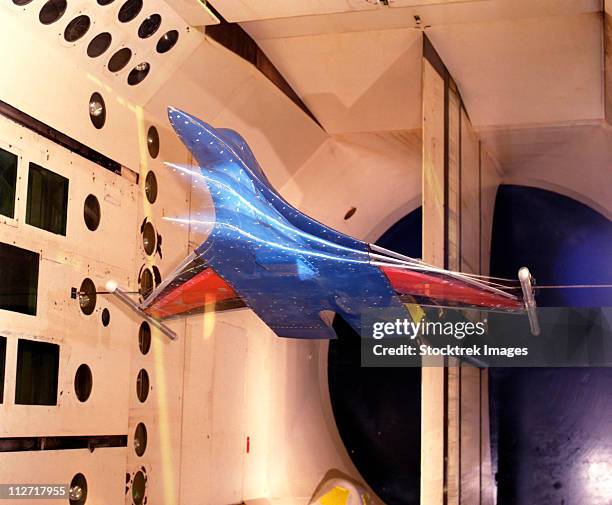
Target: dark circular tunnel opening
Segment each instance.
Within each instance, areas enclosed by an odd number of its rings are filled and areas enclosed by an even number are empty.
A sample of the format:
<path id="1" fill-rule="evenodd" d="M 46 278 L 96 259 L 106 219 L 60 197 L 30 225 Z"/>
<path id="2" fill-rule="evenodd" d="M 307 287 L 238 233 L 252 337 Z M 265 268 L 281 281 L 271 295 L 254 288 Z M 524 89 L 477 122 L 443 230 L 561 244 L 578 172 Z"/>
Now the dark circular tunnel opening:
<path id="1" fill-rule="evenodd" d="M 490 417 L 492 461 L 499 505 L 520 505 L 534 503 L 570 503 L 609 504 L 612 480 L 612 368 L 490 368 Z M 374 492 L 389 505 L 419 503 L 420 473 L 420 403 L 421 369 L 362 368 L 360 364 L 359 338 L 343 320 L 336 318 L 333 324 L 339 339 L 329 343 L 328 376 L 332 407 L 340 435 L 354 464 Z M 539 285 L 612 284 L 612 222 L 589 207 L 557 193 L 530 187 L 501 185 L 496 200 L 491 249 L 491 275 L 514 279 L 520 266 L 529 266 Z M 612 307 L 612 289 L 540 289 L 536 295 L 540 307 Z M 421 257 L 422 208 L 418 208 L 396 223 L 377 241 L 379 245 L 413 257 Z"/>
<path id="2" fill-rule="evenodd" d="M 493 469 L 497 485 L 497 505 L 525 505 L 533 503 L 587 503 L 591 505 L 609 504 L 612 495 L 612 368 L 490 368 L 490 419 Z M 491 255 L 491 276 L 515 278 L 519 267 L 527 264 L 539 285 L 612 284 L 612 224 L 608 219 L 582 203 L 556 193 L 540 189 L 513 185 L 501 185 L 497 195 L 494 218 Z M 541 289 L 536 296 L 538 305 L 544 307 L 612 307 L 612 289 Z"/>
<path id="3" fill-rule="evenodd" d="M 421 427 L 421 368 L 361 368 L 360 337 L 342 318 L 335 317 L 333 325 L 339 339 L 330 341 L 328 359 L 328 376 L 331 404 L 338 430 L 349 455 L 363 478 L 377 495 L 388 505 L 404 505 L 419 504 L 420 487 Z M 381 246 L 414 257 L 421 257 L 422 209 L 418 208 L 393 225 L 376 243 Z"/>

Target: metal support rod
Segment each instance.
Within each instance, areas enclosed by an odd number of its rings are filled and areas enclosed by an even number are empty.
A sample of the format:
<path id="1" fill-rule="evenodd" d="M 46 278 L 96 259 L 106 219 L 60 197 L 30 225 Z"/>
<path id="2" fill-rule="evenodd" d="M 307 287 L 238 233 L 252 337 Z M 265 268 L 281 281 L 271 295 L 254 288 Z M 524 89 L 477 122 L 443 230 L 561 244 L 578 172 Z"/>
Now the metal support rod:
<path id="1" fill-rule="evenodd" d="M 522 267 L 517 274 L 520 282 L 523 295 L 523 299 L 529 320 L 531 333 L 535 336 L 539 335 L 541 332 L 536 310 L 537 306 L 534 297 L 532 283 L 532 277 L 527 267 Z"/>
<path id="2" fill-rule="evenodd" d="M 115 295 L 118 299 L 124 303 L 140 316 L 152 325 L 159 329 L 165 335 L 172 340 L 177 340 L 177 334 L 164 324 L 143 311 L 137 303 L 128 296 L 126 292 L 120 289 L 115 281 L 108 281 L 105 287 L 109 293 Z"/>

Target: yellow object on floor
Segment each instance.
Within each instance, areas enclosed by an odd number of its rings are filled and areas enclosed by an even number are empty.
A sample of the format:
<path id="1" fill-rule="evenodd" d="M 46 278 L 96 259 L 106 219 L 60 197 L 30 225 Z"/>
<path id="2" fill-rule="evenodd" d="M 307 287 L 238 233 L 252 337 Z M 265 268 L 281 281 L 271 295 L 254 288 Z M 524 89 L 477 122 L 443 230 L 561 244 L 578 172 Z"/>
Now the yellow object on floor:
<path id="1" fill-rule="evenodd" d="M 340 486 L 336 486 L 333 488 L 323 496 L 319 500 L 320 505 L 347 505 L 348 499 L 350 494 L 349 490 Z"/>

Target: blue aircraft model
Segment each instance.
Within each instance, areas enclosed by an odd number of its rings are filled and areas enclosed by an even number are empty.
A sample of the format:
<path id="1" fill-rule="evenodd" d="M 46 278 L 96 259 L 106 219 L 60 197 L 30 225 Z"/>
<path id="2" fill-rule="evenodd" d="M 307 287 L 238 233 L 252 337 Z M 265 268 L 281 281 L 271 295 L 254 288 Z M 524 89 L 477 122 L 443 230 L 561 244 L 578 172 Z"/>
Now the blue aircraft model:
<path id="1" fill-rule="evenodd" d="M 168 113 L 172 126 L 198 163 L 198 167 L 169 164 L 170 168 L 191 178 L 192 185 L 210 193 L 214 207 L 214 218 L 200 219 L 193 215 L 176 220 L 209 227 L 210 235 L 144 301 L 141 308 L 152 317 L 163 319 L 207 308 L 217 310 L 246 306 L 253 310 L 278 336 L 298 338 L 336 338 L 331 323 L 333 317 L 342 317 L 355 331 L 360 332 L 361 318 L 365 310 L 391 308 L 410 317 L 406 303 L 420 303 L 492 308 L 497 310 L 522 311 L 525 307 L 523 301 L 504 286 L 479 277 L 444 270 L 348 236 L 319 223 L 292 206 L 272 187 L 244 139 L 233 130 L 216 128 L 180 110 L 169 108 Z"/>

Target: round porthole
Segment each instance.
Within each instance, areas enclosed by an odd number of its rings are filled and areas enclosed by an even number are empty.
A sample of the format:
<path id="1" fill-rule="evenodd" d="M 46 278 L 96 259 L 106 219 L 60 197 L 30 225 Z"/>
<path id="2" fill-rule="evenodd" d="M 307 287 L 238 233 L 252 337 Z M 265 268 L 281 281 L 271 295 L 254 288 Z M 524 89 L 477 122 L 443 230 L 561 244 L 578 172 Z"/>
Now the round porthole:
<path id="1" fill-rule="evenodd" d="M 147 444 L 147 432 L 146 427 L 143 423 L 139 423 L 137 426 L 134 437 L 134 448 L 136 453 L 140 458 L 145 453 Z"/>
<path id="2" fill-rule="evenodd" d="M 108 63 L 108 70 L 114 73 L 118 72 L 124 68 L 128 63 L 132 55 L 132 51 L 128 48 L 124 47 L 113 54 Z"/>
<path id="3" fill-rule="evenodd" d="M 82 282 L 79 292 L 79 300 L 81 311 L 86 315 L 91 315 L 95 309 L 97 296 L 96 291 L 95 285 L 91 279 L 85 278 Z"/>
<path id="4" fill-rule="evenodd" d="M 153 255 L 155 251 L 156 239 L 156 233 L 154 228 L 152 224 L 148 220 L 143 227 L 143 246 L 145 251 L 148 256 Z"/>
<path id="5" fill-rule="evenodd" d="M 93 379 L 92 374 L 90 369 L 87 364 L 83 364 L 79 366 L 75 375 L 74 386 L 76 395 L 79 401 L 83 402 L 87 401 L 90 396 L 92 389 L 93 383 Z"/>
<path id="6" fill-rule="evenodd" d="M 85 505 L 87 498 L 87 483 L 86 479 L 84 475 L 78 472 L 73 478 L 70 484 L 69 493 L 69 501 L 70 505 Z"/>
<path id="7" fill-rule="evenodd" d="M 91 21 L 89 17 L 85 15 L 80 15 L 73 19 L 66 27 L 64 31 L 64 39 L 69 43 L 75 42 L 81 38 L 86 34 L 89 29 L 91 25 Z"/>
<path id="8" fill-rule="evenodd" d="M 147 62 L 142 62 L 137 65 L 132 69 L 128 75 L 127 81 L 130 86 L 136 85 L 142 82 L 146 78 L 150 71 L 150 64 Z"/>
<path id="9" fill-rule="evenodd" d="M 148 130 L 147 135 L 147 143 L 148 151 L 151 157 L 155 159 L 158 156 L 160 148 L 160 141 L 158 131 L 155 126 L 151 126 Z"/>
<path id="10" fill-rule="evenodd" d="M 145 298 L 149 296 L 153 290 L 154 286 L 153 274 L 149 268 L 145 268 L 141 274 L 140 283 L 140 293 L 143 298 Z"/>
<path id="11" fill-rule="evenodd" d="M 146 479 L 142 471 L 138 471 L 135 475 L 132 484 L 132 497 L 134 505 L 143 505 L 144 499 L 146 488 Z"/>
<path id="12" fill-rule="evenodd" d="M 156 177 L 153 171 L 148 171 L 145 181 L 145 194 L 147 199 L 150 204 L 154 204 L 157 198 L 158 190 L 157 182 Z"/>
<path id="13" fill-rule="evenodd" d="M 47 25 L 51 24 L 55 22 L 61 18 L 65 12 L 67 7 L 67 0 L 48 0 L 41 9 L 39 13 L 39 20 L 42 24 Z"/>
<path id="14" fill-rule="evenodd" d="M 138 340 L 139 348 L 142 354 L 145 355 L 149 352 L 151 344 L 151 329 L 147 321 L 142 321 L 139 331 Z"/>
<path id="15" fill-rule="evenodd" d="M 106 118 L 106 112 L 105 103 L 103 98 L 98 92 L 94 92 L 91 96 L 89 102 L 89 112 L 90 118 L 92 123 L 96 129 L 100 129 L 104 126 Z"/>
<path id="16" fill-rule="evenodd" d="M 102 32 L 93 38 L 88 45 L 87 50 L 87 55 L 92 58 L 95 58 L 102 55 L 110 46 L 112 41 L 112 37 L 110 33 L 106 32 Z"/>
<path id="17" fill-rule="evenodd" d="M 165 53 L 174 47 L 178 40 L 179 34 L 177 30 L 171 30 L 164 34 L 159 40 L 156 46 L 157 53 Z"/>
<path id="18" fill-rule="evenodd" d="M 23 6 L 27 5 L 33 1 L 34 0 L 13 0 L 13 4 L 17 5 L 18 6 Z"/>
<path id="19" fill-rule="evenodd" d="M 148 373 L 145 369 L 141 369 L 138 375 L 137 380 L 137 396 L 140 402 L 144 403 L 148 397 L 150 385 Z"/>
<path id="20" fill-rule="evenodd" d="M 144 39 L 149 37 L 153 35 L 160 27 L 162 18 L 159 14 L 153 14 L 143 20 L 138 30 L 138 36 Z"/>
<path id="21" fill-rule="evenodd" d="M 89 230 L 94 231 L 98 228 L 100 222 L 101 214 L 99 202 L 95 196 L 90 194 L 85 200 L 84 207 L 84 220 L 86 225 Z"/>
<path id="22" fill-rule="evenodd" d="M 132 20 L 139 14 L 142 9 L 143 5 L 143 0 L 127 0 L 122 6 L 119 11 L 118 16 L 119 22 L 126 23 Z"/>
<path id="23" fill-rule="evenodd" d="M 101 320 L 104 327 L 105 327 L 109 326 L 110 322 L 110 310 L 109 312 L 108 308 L 104 308 L 101 315 Z"/>

